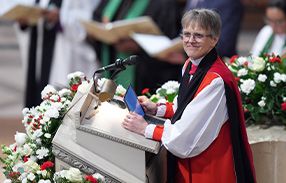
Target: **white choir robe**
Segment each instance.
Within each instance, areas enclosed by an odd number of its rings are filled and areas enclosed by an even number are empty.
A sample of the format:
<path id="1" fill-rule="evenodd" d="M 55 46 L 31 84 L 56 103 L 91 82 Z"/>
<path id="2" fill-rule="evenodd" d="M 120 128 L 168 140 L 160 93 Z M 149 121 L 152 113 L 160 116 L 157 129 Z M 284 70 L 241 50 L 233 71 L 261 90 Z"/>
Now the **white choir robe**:
<path id="1" fill-rule="evenodd" d="M 30 30 L 28 27 L 27 30 L 21 30 L 19 24 L 15 21 L 14 26 L 20 53 L 21 58 L 21 62 L 23 70 L 23 76 L 24 80 L 26 80 L 28 64 L 28 52 L 30 41 Z M 35 0 L 1 0 L 0 2 L 1 6 L 0 10 L 0 14 L 4 13 L 8 10 L 12 8 L 16 5 L 19 4 L 33 6 L 35 5 Z M 42 29 L 38 29 L 38 34 L 37 55 L 37 61 L 36 59 L 37 65 L 37 72 L 36 70 L 37 75 L 37 79 L 39 79 L 40 71 L 41 65 L 40 67 L 41 61 L 41 56 L 42 44 L 38 44 L 41 43 L 43 38 L 43 34 Z M 49 0 L 41 0 L 38 6 L 43 8 L 47 8 L 48 6 Z M 38 23 L 38 28 L 42 27 L 43 21 L 41 18 Z"/>
<path id="2" fill-rule="evenodd" d="M 255 56 L 259 56 L 261 52 L 265 46 L 270 37 L 273 33 L 271 26 L 267 25 L 260 30 L 256 38 L 251 51 L 251 54 Z M 273 53 L 277 55 L 281 55 L 285 54 L 285 52 L 286 34 L 280 34 L 282 35 L 275 34 L 274 37 L 272 45 L 269 50 L 270 55 L 271 54 Z"/>
<path id="3" fill-rule="evenodd" d="M 52 66 L 50 78 L 50 84 L 57 86 L 67 86 L 68 82 L 67 77 L 68 74 L 76 71 L 80 71 L 84 73 L 89 78 L 91 78 L 93 73 L 99 66 L 99 64 L 96 60 L 96 54 L 92 47 L 85 42 L 86 32 L 80 22 L 82 20 L 91 20 L 93 11 L 97 6 L 100 0 L 63 0 L 60 15 L 60 22 L 64 32 L 59 33 L 57 39 L 55 46 L 54 59 Z"/>

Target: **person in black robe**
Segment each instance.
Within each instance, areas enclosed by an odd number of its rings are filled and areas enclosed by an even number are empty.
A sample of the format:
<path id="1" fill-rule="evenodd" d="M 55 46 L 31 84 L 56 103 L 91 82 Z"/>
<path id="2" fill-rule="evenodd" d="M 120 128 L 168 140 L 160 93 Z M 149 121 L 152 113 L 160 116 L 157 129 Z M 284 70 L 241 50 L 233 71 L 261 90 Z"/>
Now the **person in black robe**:
<path id="1" fill-rule="evenodd" d="M 48 83 L 49 81 L 51 66 L 53 58 L 55 41 L 56 39 L 57 33 L 60 29 L 59 20 L 59 10 L 61 6 L 62 0 L 50 0 L 47 9 L 43 11 L 43 17 L 44 19 L 43 24 L 39 23 L 36 25 L 29 25 L 25 23 L 25 20 L 19 20 L 21 30 L 26 31 L 30 31 L 30 38 L 28 46 L 27 73 L 26 80 L 25 97 L 24 106 L 30 108 L 39 105 L 41 102 L 41 92 Z M 36 0 L 35 5 L 39 4 L 41 0 Z M 39 31 L 42 31 L 42 36 L 43 37 L 39 36 Z"/>
<path id="2" fill-rule="evenodd" d="M 97 41 L 93 44 L 96 50 L 98 56 L 103 66 L 113 63 L 117 58 L 117 53 L 120 52 L 127 53 L 130 55 L 135 54 L 139 56 L 140 60 L 135 67 L 134 75 L 134 82 L 136 93 L 140 93 L 145 88 L 149 88 L 153 93 L 156 89 L 169 80 L 179 80 L 181 76 L 177 74 L 181 71 L 182 61 L 185 56 L 183 51 L 163 59 L 158 59 L 151 57 L 145 52 L 132 40 L 130 38 L 126 38 L 113 45 L 107 45 L 109 50 L 109 56 L 108 63 L 104 63 L 102 60 L 103 54 L 103 43 Z M 149 0 L 148 5 L 141 16 L 150 16 L 155 22 L 161 30 L 163 34 L 171 39 L 178 37 L 180 33 L 180 22 L 184 6 L 184 2 L 173 0 L 159 0 L 153 1 Z M 104 22 L 112 22 L 118 20 L 122 20 L 129 13 L 134 1 L 132 0 L 123 0 L 112 18 L 110 19 L 104 16 L 104 11 L 109 2 L 108 0 L 103 0 L 94 12 L 93 17 L 94 20 Z M 125 85 L 130 83 L 118 83 Z M 130 81 L 128 78 L 126 82 Z M 118 77 L 120 77 L 119 73 Z"/>

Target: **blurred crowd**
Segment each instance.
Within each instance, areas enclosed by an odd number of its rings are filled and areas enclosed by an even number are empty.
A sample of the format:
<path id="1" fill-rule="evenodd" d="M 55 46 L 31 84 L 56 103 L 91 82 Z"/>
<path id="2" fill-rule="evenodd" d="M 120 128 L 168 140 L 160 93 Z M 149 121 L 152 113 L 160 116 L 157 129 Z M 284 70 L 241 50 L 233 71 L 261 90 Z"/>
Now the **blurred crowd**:
<path id="1" fill-rule="evenodd" d="M 98 40 L 93 36 L 88 34 L 81 23 L 83 21 L 95 21 L 105 23 L 113 22 L 119 20 L 125 20 L 132 19 L 143 16 L 150 16 L 158 26 L 163 34 L 172 40 L 181 34 L 181 20 L 183 13 L 187 10 L 195 8 L 207 8 L 215 10 L 221 15 L 222 21 L 222 28 L 221 37 L 216 47 L 220 56 L 225 57 L 230 57 L 237 54 L 236 46 L 239 33 L 244 12 L 244 3 L 247 1 L 239 0 L 144 0 L 0 0 L 1 8 L 0 13 L 13 4 L 23 4 L 31 6 L 35 6 L 43 8 L 42 17 L 36 24 L 30 24 L 25 17 L 15 20 L 15 27 L 21 53 L 23 66 L 26 74 L 25 107 L 30 107 L 38 105 L 41 101 L 40 93 L 47 84 L 51 84 L 57 87 L 64 87 L 67 83 L 67 75 L 72 72 L 79 71 L 84 72 L 90 79 L 96 69 L 114 63 L 116 59 L 120 58 L 124 59 L 131 55 L 138 55 L 141 61 L 134 66 L 129 66 L 116 77 L 115 81 L 119 84 L 127 86 L 131 83 L 135 88 L 137 93 L 140 93 L 144 88 L 148 88 L 153 91 L 164 83 L 169 80 L 180 80 L 182 66 L 187 58 L 183 50 L 171 53 L 164 57 L 159 58 L 155 58 L 149 55 L 133 40 L 129 37 L 123 38 L 112 44 L 108 44 Z M 285 50 L 286 13 L 285 0 L 270 0 L 265 13 L 265 25 L 259 33 L 255 43 L 251 52 L 256 55 L 260 55 L 265 52 L 273 52 L 277 54 L 283 54 Z M 110 77 L 113 73 L 105 72 L 104 77 Z"/>

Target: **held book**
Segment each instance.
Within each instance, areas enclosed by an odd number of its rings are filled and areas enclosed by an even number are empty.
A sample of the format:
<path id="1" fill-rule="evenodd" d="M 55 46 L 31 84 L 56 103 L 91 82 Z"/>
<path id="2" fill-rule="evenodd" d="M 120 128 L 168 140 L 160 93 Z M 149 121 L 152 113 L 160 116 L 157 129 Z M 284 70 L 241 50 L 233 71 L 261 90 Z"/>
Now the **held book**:
<path id="1" fill-rule="evenodd" d="M 166 57 L 169 53 L 181 51 L 183 50 L 183 46 L 180 37 L 178 37 L 172 40 L 167 37 L 163 35 L 159 35 L 143 34 L 135 33 L 131 35 L 132 39 L 148 54 L 152 57 L 161 58 L 162 58 Z"/>
<path id="2" fill-rule="evenodd" d="M 38 20 L 42 15 L 42 13 L 43 9 L 35 6 L 31 6 L 18 4 L 19 5 L 16 5 L 12 8 L 10 9 L 2 15 L 1 14 L 0 19 L 12 21 L 16 21 L 21 18 L 26 19 L 28 20 L 28 24 L 32 25 L 36 24 Z"/>
<path id="3" fill-rule="evenodd" d="M 106 43 L 111 44 L 116 42 L 121 39 L 126 38 L 131 36 L 129 35 L 135 32 L 136 33 L 158 34 L 162 34 L 160 30 L 156 24 L 151 18 L 147 16 L 142 16 L 144 17 L 140 17 L 132 19 L 124 20 L 120 20 L 112 22 L 105 24 L 100 22 L 94 21 L 82 21 L 82 24 L 86 30 L 88 34 L 96 39 Z"/>

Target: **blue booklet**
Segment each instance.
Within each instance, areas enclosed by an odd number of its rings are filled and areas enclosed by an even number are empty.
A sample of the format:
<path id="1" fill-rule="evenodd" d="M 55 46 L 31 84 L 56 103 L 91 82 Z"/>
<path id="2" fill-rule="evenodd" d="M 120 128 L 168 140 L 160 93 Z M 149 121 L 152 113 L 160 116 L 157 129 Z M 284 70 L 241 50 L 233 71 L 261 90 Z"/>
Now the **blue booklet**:
<path id="1" fill-rule="evenodd" d="M 145 116 L 145 113 L 143 108 L 139 102 L 136 94 L 132 86 L 130 84 L 126 92 L 124 97 L 124 101 L 127 106 L 128 110 L 134 112 L 142 116 Z"/>
<path id="2" fill-rule="evenodd" d="M 124 101 L 126 105 L 129 110 L 130 111 L 134 112 L 144 117 L 145 120 L 150 124 L 164 124 L 165 120 L 164 118 L 160 118 L 152 115 L 146 114 L 145 113 L 145 112 L 137 97 L 137 96 L 132 86 L 130 84 L 129 87 L 128 87 L 124 97 Z"/>

